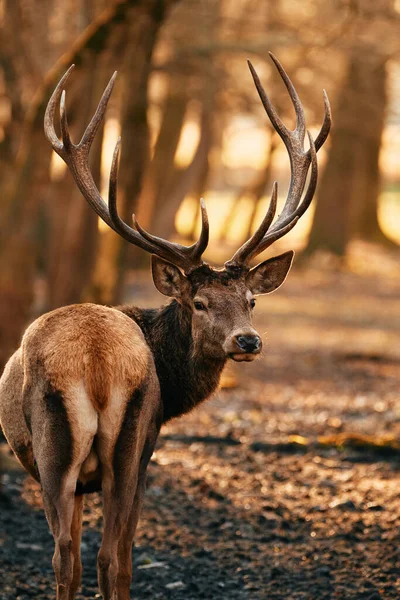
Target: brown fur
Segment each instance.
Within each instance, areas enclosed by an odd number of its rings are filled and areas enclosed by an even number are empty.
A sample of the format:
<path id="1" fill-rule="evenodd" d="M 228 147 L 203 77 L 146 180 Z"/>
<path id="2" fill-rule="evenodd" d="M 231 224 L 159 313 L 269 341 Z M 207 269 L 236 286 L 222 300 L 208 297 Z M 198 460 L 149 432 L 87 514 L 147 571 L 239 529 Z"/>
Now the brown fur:
<path id="1" fill-rule="evenodd" d="M 122 385 L 133 390 L 146 375 L 149 351 L 140 329 L 117 310 L 92 304 L 83 304 L 63 307 L 40 317 L 27 329 L 22 342 L 22 351 L 24 359 L 24 385 L 40 371 L 54 388 L 66 392 L 70 383 L 83 379 L 92 404 L 96 410 L 101 411 L 106 407 L 109 400 L 111 387 Z"/>
<path id="2" fill-rule="evenodd" d="M 117 310 L 91 305 L 78 305 L 60 309 L 38 319 L 26 330 L 21 349 L 11 359 L 0 382 L 0 419 L 11 446 L 29 471 L 41 479 L 46 514 L 55 542 L 53 563 L 57 584 L 57 600 L 73 600 L 79 583 L 81 568 L 79 554 L 82 503 L 73 495 L 85 490 L 85 482 L 100 480 L 103 490 L 104 531 L 98 558 L 99 588 L 105 600 L 128 600 L 131 577 L 131 549 L 144 492 L 146 469 L 162 422 L 190 410 L 214 391 L 227 358 L 250 361 L 261 351 L 261 339 L 251 325 L 254 295 L 273 291 L 283 283 L 294 255 L 290 252 L 260 264 L 249 272 L 248 261 L 294 226 L 312 198 L 316 181 L 316 150 L 311 138 L 308 154 L 298 143 L 304 137 L 305 125 L 298 98 L 280 64 L 273 58 L 296 108 L 297 126 L 294 131 L 280 129 L 291 158 L 292 176 L 298 199 L 291 194 L 282 214 L 274 224 L 276 234 L 267 237 L 276 210 L 277 188 L 275 184 L 269 211 L 261 226 L 226 265 L 226 269 L 217 271 L 204 264 L 201 257 L 208 243 L 208 223 L 205 206 L 201 205 L 202 233 L 197 243 L 188 248 L 161 241 L 144 233 L 136 222 L 134 230 L 122 224 L 117 214 L 116 193 L 119 142 L 116 147 L 110 178 L 109 208 L 104 204 L 89 172 L 88 153 L 112 91 L 113 77 L 80 144 L 71 144 L 63 109 L 62 90 L 72 68 L 62 78 L 49 101 L 45 115 L 45 134 L 55 150 L 68 165 L 82 193 L 100 216 L 126 239 L 152 253 L 153 280 L 159 292 L 176 299 L 161 310 L 141 310 L 134 307 Z M 325 141 L 330 125 L 329 106 L 326 102 L 324 124 L 317 139 L 319 146 Z M 53 122 L 56 105 L 60 100 L 62 143 L 57 137 Z M 303 202 L 296 211 L 303 190 L 310 161 L 312 165 L 310 184 Z M 254 69 L 249 65 L 260 95 L 264 93 Z M 289 207 L 292 212 L 287 224 Z"/>
<path id="3" fill-rule="evenodd" d="M 153 257 L 153 274 L 158 290 L 177 299 L 159 310 L 143 310 L 133 307 L 116 309 L 90 304 L 68 306 L 43 315 L 26 330 L 21 347 L 10 360 L 0 381 L 0 419 L 9 443 L 27 470 L 41 482 L 46 515 L 55 541 L 53 563 L 57 584 L 57 600 L 73 600 L 82 574 L 79 551 L 81 527 L 81 495 L 87 491 L 103 488 L 104 533 L 98 557 L 99 588 L 105 600 L 128 598 L 131 575 L 131 549 L 144 495 L 146 471 L 162 422 L 189 411 L 213 393 L 228 356 L 238 360 L 252 360 L 261 351 L 261 345 L 253 350 L 240 349 L 239 336 L 258 337 L 252 326 L 252 281 L 255 280 L 255 293 L 274 290 L 286 274 L 292 258 L 283 255 L 271 263 L 260 265 L 255 272 L 217 271 L 204 266 L 186 278 L 175 266 Z M 195 308 L 200 301 L 205 310 Z"/>
<path id="4" fill-rule="evenodd" d="M 147 463 L 151 455 L 161 422 L 159 386 L 152 354 L 138 325 L 119 310 L 90 304 L 61 308 L 39 318 L 26 330 L 20 348 L 9 361 L 0 382 L 0 421 L 10 445 L 25 468 L 41 482 L 45 511 L 55 542 L 53 564 L 57 582 L 57 600 L 73 599 L 81 578 L 80 541 L 82 513 L 81 491 L 87 481 L 100 480 L 104 494 L 104 534 L 98 561 L 100 588 L 105 598 L 110 600 L 115 590 L 118 572 L 118 540 L 125 538 L 126 548 L 131 547 L 135 526 L 125 533 L 125 522 L 134 510 L 133 524 L 137 521 L 144 489 L 141 465 L 143 459 Z M 125 579 L 120 588 L 127 590 Z M 134 416 L 126 421 L 126 414 Z"/>

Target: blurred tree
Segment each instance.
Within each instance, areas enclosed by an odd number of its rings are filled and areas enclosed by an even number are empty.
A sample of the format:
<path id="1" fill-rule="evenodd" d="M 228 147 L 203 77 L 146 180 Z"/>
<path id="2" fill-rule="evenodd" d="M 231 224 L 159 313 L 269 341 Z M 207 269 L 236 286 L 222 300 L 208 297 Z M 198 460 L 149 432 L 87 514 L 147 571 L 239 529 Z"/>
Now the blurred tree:
<path id="1" fill-rule="evenodd" d="M 156 195 L 150 225 L 156 235 L 167 237 L 171 236 L 175 230 L 175 216 L 186 195 L 192 191 L 204 176 L 204 171 L 208 162 L 208 156 L 212 142 L 212 129 L 213 123 L 212 114 L 215 107 L 215 98 L 217 94 L 216 67 L 212 50 L 205 56 L 194 49 L 192 55 L 185 55 L 179 60 L 180 48 L 189 46 L 194 33 L 191 27 L 187 27 L 185 34 L 180 33 L 179 39 L 176 50 L 178 56 L 176 68 L 180 81 L 175 77 L 173 83 L 173 89 L 180 91 L 185 104 L 183 114 L 186 118 L 186 108 L 191 97 L 195 97 L 200 105 L 198 112 L 199 139 L 197 147 L 189 164 L 182 166 L 177 165 L 175 159 L 176 152 L 183 128 L 187 120 L 183 118 L 179 127 L 175 126 L 175 131 L 179 134 L 176 138 L 176 146 L 170 154 L 172 162 L 165 178 L 165 171 L 161 170 L 164 175 L 164 183 Z M 207 2 L 207 10 L 198 16 L 199 20 L 195 37 L 202 41 L 208 40 L 211 44 L 218 38 L 221 21 L 222 1 Z M 173 120 L 168 118 L 167 110 L 168 106 L 167 102 L 164 109 L 163 121 L 172 124 Z M 187 85 L 182 86 L 182 78 Z"/>
<path id="2" fill-rule="evenodd" d="M 171 182 L 175 176 L 175 157 L 183 125 L 185 121 L 186 110 L 189 98 L 188 91 L 188 83 L 183 75 L 178 72 L 172 72 L 168 79 L 168 90 L 164 103 L 161 124 L 154 150 L 152 159 L 147 170 L 138 209 L 138 219 L 144 228 L 151 228 L 158 207 L 162 205 L 171 186 Z"/>
<path id="3" fill-rule="evenodd" d="M 347 74 L 339 93 L 335 113 L 335 124 L 332 134 L 332 144 L 327 164 L 321 179 L 318 191 L 318 200 L 314 220 L 306 253 L 311 253 L 319 249 L 324 249 L 344 257 L 349 241 L 358 238 L 381 243 L 390 243 L 380 229 L 377 215 L 380 186 L 379 154 L 384 123 L 385 109 L 387 99 L 385 59 L 368 48 L 356 48 L 350 57 Z"/>
<path id="4" fill-rule="evenodd" d="M 165 193 L 159 196 L 153 213 L 153 217 L 151 229 L 155 234 L 164 237 L 169 237 L 175 232 L 175 216 L 182 202 L 188 193 L 194 189 L 201 176 L 206 164 L 211 141 L 211 117 L 209 111 L 209 107 L 205 101 L 202 107 L 202 112 L 200 124 L 200 135 L 198 143 L 192 159 L 188 165 L 182 168 L 174 167 L 170 184 Z"/>
<path id="5" fill-rule="evenodd" d="M 67 7 L 47 2 L 37 14 L 29 1 L 24 6 L 10 2 L 1 20 L 5 51 L 1 45 L 0 55 L 7 96 L 10 100 L 11 125 L 5 124 L 1 146 L 7 149 L 2 156 L 2 200 L 0 220 L 3 230 L 8 232 L 7 237 L 1 237 L 0 249 L 0 366 L 17 346 L 21 332 L 32 314 L 35 281 L 41 242 L 38 227 L 39 214 L 48 190 L 51 149 L 43 134 L 43 116 L 48 97 L 62 74 L 71 63 L 76 63 L 78 72 L 97 96 L 97 88 L 89 73 L 97 63 L 90 59 L 101 55 L 113 30 L 125 19 L 127 11 L 134 7 L 142 11 L 164 11 L 174 0 L 117 0 L 103 10 L 103 3 L 82 1 L 77 15 L 75 4 Z M 62 230 L 71 217 L 75 218 L 76 229 L 70 220 L 71 228 L 60 245 L 61 254 L 48 265 L 47 272 L 52 289 L 48 305 L 56 306 L 67 301 L 79 301 L 87 272 L 90 270 L 96 232 L 95 221 L 69 180 L 66 186 L 76 198 L 76 206 L 72 199 L 62 202 L 58 210 L 49 210 L 50 221 L 54 216 Z M 61 29 L 64 33 L 63 44 L 53 44 L 46 61 L 35 60 L 42 68 L 41 72 L 33 71 L 31 62 L 36 56 L 36 48 L 44 43 L 36 38 L 43 35 L 43 27 L 53 26 L 64 18 Z M 85 24 L 85 11 L 90 7 L 92 17 L 85 30 L 79 34 L 78 21 L 81 31 Z M 29 33 L 30 46 L 28 52 L 27 39 L 24 35 L 27 21 L 32 24 Z M 74 106 L 74 92 L 69 96 L 69 106 Z M 58 61 L 55 56 L 70 46 Z M 99 148 L 94 150 L 99 166 Z M 55 279 L 60 285 L 60 289 L 53 288 Z M 53 237 L 53 248 L 57 248 L 57 239 Z M 45 263 L 47 259 L 41 251 L 40 256 Z M 25 106 L 19 104 L 21 97 L 25 102 Z M 75 101 L 79 103 L 80 97 L 75 94 Z M 37 51 L 37 57 L 41 56 L 42 49 Z M 55 235 L 61 230 L 55 226 Z M 9 35 L 14 30 L 18 35 Z M 21 52 L 22 45 L 27 52 Z M 32 70 L 36 76 L 33 80 Z"/>
<path id="6" fill-rule="evenodd" d="M 119 213 L 126 222 L 130 222 L 132 213 L 136 210 L 137 201 L 141 188 L 143 175 L 149 152 L 149 136 L 147 116 L 148 102 L 148 85 L 153 53 L 159 30 L 173 1 L 169 0 L 148 0 L 141 5 L 132 8 L 127 17 L 125 35 L 125 51 L 123 69 L 124 86 L 121 103 L 121 118 L 122 148 L 119 172 Z M 120 303 L 126 268 L 126 259 L 129 246 L 111 230 L 105 230 L 101 237 L 101 241 L 91 287 L 91 299 L 103 303 Z"/>
<path id="7" fill-rule="evenodd" d="M 277 145 L 278 139 L 274 131 L 270 133 L 270 141 L 265 162 L 265 167 L 258 173 L 254 180 L 244 187 L 240 189 L 234 200 L 232 208 L 225 222 L 222 232 L 222 239 L 226 239 L 240 209 L 241 201 L 244 198 L 251 198 L 252 205 L 247 227 L 243 229 L 243 237 L 242 241 L 249 239 L 258 224 L 256 221 L 259 204 L 265 194 L 269 195 L 271 191 L 267 189 L 271 182 L 272 168 L 272 164 Z"/>
<path id="8" fill-rule="evenodd" d="M 92 210 L 83 199 L 68 169 L 64 169 L 58 181 L 53 182 L 51 197 L 47 197 L 47 212 L 46 216 L 47 236 L 46 252 L 42 259 L 47 281 L 47 310 L 79 301 L 90 280 L 90 274 L 94 264 L 98 233 L 97 221 Z M 94 112 L 109 77 L 109 70 L 97 56 L 89 55 L 82 65 L 82 76 L 79 81 L 79 97 L 84 97 L 88 99 L 83 107 L 77 106 L 75 101 L 72 112 L 68 111 L 71 129 L 79 130 L 78 139 L 88 123 Z M 91 169 L 96 185 L 100 185 L 101 154 L 103 137 L 103 125 L 99 130 L 91 150 Z M 69 96 L 66 103 L 69 109 Z"/>
<path id="9" fill-rule="evenodd" d="M 337 98 L 331 155 L 319 187 L 319 200 L 308 251 L 323 247 L 342 255 L 354 236 L 386 243 L 377 221 L 377 202 L 380 180 L 378 161 L 386 99 L 386 60 L 398 53 L 398 11 L 393 0 L 338 3 L 330 0 L 322 5 L 313 0 L 302 3 L 284 2 L 266 3 L 250 0 L 84 0 L 44 2 L 3 0 L 0 12 L 0 155 L 1 183 L 0 227 L 8 233 L 0 239 L 0 364 L 16 345 L 22 328 L 35 312 L 83 299 L 111 303 L 121 299 L 127 265 L 138 265 L 133 249 L 110 231 L 98 228 L 96 218 L 81 197 L 68 171 L 58 171 L 43 133 L 43 112 L 50 94 L 65 69 L 74 61 L 77 69 L 68 85 L 68 107 L 73 137 L 77 140 L 115 66 L 121 71 L 106 117 L 106 124 L 121 129 L 122 141 L 119 181 L 119 211 L 127 223 L 135 211 L 143 225 L 158 235 L 173 236 L 177 209 L 188 194 L 198 197 L 204 192 L 254 198 L 242 230 L 245 237 L 253 228 L 261 197 L 270 190 L 270 166 L 257 170 L 250 162 L 240 165 L 221 149 L 226 131 L 241 127 L 245 119 L 259 115 L 263 128 L 268 121 L 244 65 L 248 54 L 254 59 L 262 80 L 284 120 L 290 126 L 291 107 L 284 87 L 266 58 L 268 49 L 274 50 L 288 70 L 306 106 L 309 127 L 320 121 L 321 103 L 317 90 L 328 80 L 330 97 Z M 189 160 L 178 162 L 177 150 L 187 123 L 199 125 L 199 143 Z M 108 152 L 108 139 L 99 131 L 91 155 L 94 178 L 100 186 L 103 145 Z M 35 292 L 38 275 L 46 279 L 47 291 Z M 195 236 L 198 216 L 187 228 Z M 256 158 L 259 148 L 248 149 Z M 151 73 L 151 98 L 147 93 Z M 167 82 L 165 94 L 160 93 Z"/>

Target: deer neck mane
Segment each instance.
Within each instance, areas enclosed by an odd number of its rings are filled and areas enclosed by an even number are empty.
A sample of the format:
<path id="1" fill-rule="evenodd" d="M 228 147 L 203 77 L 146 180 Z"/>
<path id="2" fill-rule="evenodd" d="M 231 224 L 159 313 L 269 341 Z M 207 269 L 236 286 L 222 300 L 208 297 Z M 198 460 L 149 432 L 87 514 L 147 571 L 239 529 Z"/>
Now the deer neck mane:
<path id="1" fill-rule="evenodd" d="M 134 320 L 140 327 L 153 354 L 160 385 L 164 411 L 164 422 L 190 411 L 198 404 L 205 400 L 214 392 L 218 385 L 222 371 L 226 361 L 207 357 L 198 350 L 194 350 L 191 327 L 191 313 L 174 300 L 168 304 L 158 309 L 143 309 L 133 306 L 117 307 L 125 314 Z"/>

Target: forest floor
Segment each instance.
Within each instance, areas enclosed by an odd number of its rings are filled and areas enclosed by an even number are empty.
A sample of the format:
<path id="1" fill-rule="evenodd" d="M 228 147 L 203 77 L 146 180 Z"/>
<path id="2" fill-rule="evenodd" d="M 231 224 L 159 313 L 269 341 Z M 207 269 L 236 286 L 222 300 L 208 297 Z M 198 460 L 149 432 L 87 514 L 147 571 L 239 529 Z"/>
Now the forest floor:
<path id="1" fill-rule="evenodd" d="M 133 557 L 135 567 L 132 591 L 134 599 L 215 600 L 369 600 L 400 599 L 400 280 L 396 263 L 382 266 L 377 259 L 375 271 L 372 264 L 350 271 L 296 270 L 279 292 L 257 301 L 255 323 L 266 344 L 262 358 L 253 364 L 229 366 L 221 392 L 194 412 L 164 427 L 149 469 L 149 484 Z M 51 560 L 53 544 L 41 506 L 39 486 L 21 472 L 8 454 L 4 488 L 8 501 L 0 508 L 0 600 L 54 599 L 55 595 Z M 100 496 L 87 496 L 82 549 L 84 567 L 83 586 L 78 599 L 95 598 L 97 593 L 95 564 L 102 522 Z M 138 285 L 133 277 L 129 295 L 139 304 L 155 298 L 149 283 Z"/>

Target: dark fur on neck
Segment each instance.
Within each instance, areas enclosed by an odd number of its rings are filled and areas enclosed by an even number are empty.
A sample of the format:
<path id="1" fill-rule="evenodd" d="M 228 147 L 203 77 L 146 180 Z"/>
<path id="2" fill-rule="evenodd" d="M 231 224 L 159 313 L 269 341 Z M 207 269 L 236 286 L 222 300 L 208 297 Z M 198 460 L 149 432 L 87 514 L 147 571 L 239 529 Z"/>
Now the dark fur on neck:
<path id="1" fill-rule="evenodd" d="M 159 309 L 143 309 L 133 306 L 123 306 L 117 308 L 131 318 L 139 325 L 153 353 L 157 372 L 160 383 L 164 414 L 163 422 L 190 411 L 198 404 L 208 398 L 215 390 L 218 385 L 221 374 L 226 361 L 206 358 L 199 352 L 194 355 L 191 331 L 191 312 L 182 306 L 174 299 L 171 303 Z"/>

